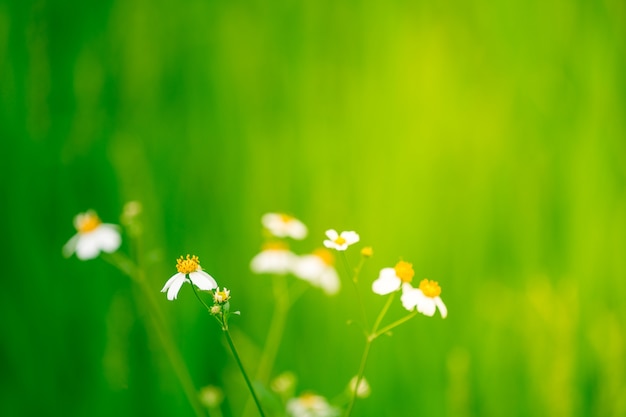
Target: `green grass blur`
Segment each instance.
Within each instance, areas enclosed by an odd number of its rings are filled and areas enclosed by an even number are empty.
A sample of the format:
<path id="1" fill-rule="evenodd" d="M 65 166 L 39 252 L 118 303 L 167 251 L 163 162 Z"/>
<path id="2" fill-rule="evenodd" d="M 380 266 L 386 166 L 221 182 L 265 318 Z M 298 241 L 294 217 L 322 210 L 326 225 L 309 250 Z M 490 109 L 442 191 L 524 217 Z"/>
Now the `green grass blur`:
<path id="1" fill-rule="evenodd" d="M 286 211 L 307 223 L 311 235 L 293 248 L 301 254 L 321 244 L 325 229 L 356 230 L 375 253 L 363 271 L 361 286 L 372 318 L 384 302 L 368 290 L 380 269 L 403 259 L 413 263 L 417 276 L 439 280 L 449 312 L 448 319 L 417 317 L 374 343 L 366 375 L 374 392 L 356 405 L 354 416 L 625 416 L 626 406 L 626 5 L 619 0 L 461 2 L 395 1 L 114 1 L 0 1 L 0 140 L 2 184 L 3 288 L 1 292 L 0 413 L 5 416 L 185 416 L 193 414 L 161 349 L 147 331 L 129 279 L 100 259 L 87 262 L 61 258 L 61 247 L 73 235 L 72 216 L 93 207 L 106 222 L 117 222 L 124 203 L 133 199 L 143 203 L 149 280 L 156 293 L 173 273 L 177 256 L 195 252 L 207 271 L 232 290 L 233 305 L 243 313 L 232 325 L 245 362 L 254 369 L 256 346 L 262 345 L 273 308 L 268 279 L 251 274 L 248 263 L 262 244 L 260 218 L 264 212 Z M 345 281 L 342 293 L 331 300 L 312 288 L 299 300 L 290 317 L 275 371 L 295 371 L 300 391 L 309 390 L 333 398 L 356 372 L 364 341 L 357 327 L 345 325 L 357 312 L 351 287 Z M 197 387 L 214 384 L 226 389 L 225 416 L 239 416 L 248 395 L 219 329 L 184 286 L 176 303 L 157 293 Z M 390 319 L 404 314 L 399 302 L 391 308 Z"/>

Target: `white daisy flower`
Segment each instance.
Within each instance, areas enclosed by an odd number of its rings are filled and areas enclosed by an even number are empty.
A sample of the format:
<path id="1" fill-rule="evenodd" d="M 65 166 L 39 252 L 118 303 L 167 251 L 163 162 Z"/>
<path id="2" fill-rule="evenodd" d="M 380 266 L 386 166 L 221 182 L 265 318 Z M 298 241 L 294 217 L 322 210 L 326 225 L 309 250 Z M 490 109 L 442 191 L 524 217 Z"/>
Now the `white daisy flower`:
<path id="1" fill-rule="evenodd" d="M 305 393 L 298 397 L 288 400 L 286 406 L 288 415 L 292 417 L 335 417 L 340 415 L 340 411 L 335 407 L 331 406 L 324 397 L 312 394 L 313 393 Z"/>
<path id="2" fill-rule="evenodd" d="M 310 283 L 314 286 L 321 288 L 328 295 L 334 295 L 340 290 L 340 282 L 338 274 L 334 266 L 334 257 L 332 253 L 325 249 L 318 249 L 311 254 L 299 257 L 293 266 L 293 273 L 298 277 Z"/>
<path id="3" fill-rule="evenodd" d="M 287 245 L 282 242 L 272 242 L 264 245 L 262 251 L 253 258 L 250 265 L 251 269 L 254 273 L 261 274 L 263 273 L 284 275 L 290 272 L 297 258 L 297 256 L 289 250 Z"/>
<path id="4" fill-rule="evenodd" d="M 187 255 L 185 260 L 182 256 L 177 260 L 176 269 L 177 267 L 178 272 L 168 280 L 161 291 L 162 292 L 167 291 L 167 296 L 168 300 L 173 300 L 177 298 L 177 295 L 180 289 L 185 282 L 189 282 L 197 287 L 201 290 L 209 291 L 217 288 L 217 284 L 214 278 L 202 270 L 197 256 L 193 256 Z"/>
<path id="5" fill-rule="evenodd" d="M 325 235 L 329 238 L 323 242 L 325 247 L 340 251 L 344 251 L 351 245 L 358 242 L 360 238 L 356 232 L 352 231 L 344 231 L 339 234 L 333 229 L 331 229 L 326 231 Z"/>
<path id="6" fill-rule="evenodd" d="M 402 283 L 410 283 L 414 275 L 412 264 L 404 261 L 399 261 L 394 268 L 385 268 L 381 270 L 378 279 L 372 283 L 372 289 L 374 293 L 381 295 L 385 295 L 398 290 L 401 288 Z"/>
<path id="7" fill-rule="evenodd" d="M 62 252 L 65 257 L 69 257 L 75 252 L 78 259 L 85 260 L 96 258 L 102 252 L 113 253 L 121 246 L 121 237 L 119 227 L 113 224 L 103 224 L 95 212 L 91 210 L 74 216 L 74 225 L 77 232 L 64 246 Z"/>
<path id="8" fill-rule="evenodd" d="M 308 232 L 307 227 L 300 221 L 294 217 L 286 214 L 278 213 L 268 213 L 262 216 L 262 225 L 269 230 L 274 236 L 282 238 L 285 237 L 289 237 L 298 240 L 304 239 Z"/>
<path id="9" fill-rule="evenodd" d="M 420 282 L 419 288 L 414 288 L 408 283 L 403 284 L 403 293 L 401 297 L 402 304 L 407 310 L 411 311 L 414 309 L 423 314 L 432 317 L 437 309 L 438 309 L 443 319 L 447 317 L 447 309 L 441 298 L 440 299 L 441 288 L 436 281 L 424 279 Z"/>

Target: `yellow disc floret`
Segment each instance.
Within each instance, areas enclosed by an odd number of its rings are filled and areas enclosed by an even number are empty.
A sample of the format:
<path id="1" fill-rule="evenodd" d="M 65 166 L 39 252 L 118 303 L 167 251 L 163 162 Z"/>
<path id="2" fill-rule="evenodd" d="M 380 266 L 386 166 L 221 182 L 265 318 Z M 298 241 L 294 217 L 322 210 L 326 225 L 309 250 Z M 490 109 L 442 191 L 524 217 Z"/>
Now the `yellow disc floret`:
<path id="1" fill-rule="evenodd" d="M 214 301 L 217 303 L 224 303 L 229 300 L 230 296 L 230 292 L 227 288 L 223 288 L 221 292 L 218 287 L 215 292 L 214 295 Z"/>
<path id="2" fill-rule="evenodd" d="M 330 266 L 334 265 L 335 261 L 333 254 L 329 251 L 323 248 L 319 248 L 319 249 L 314 250 L 313 255 L 314 255 L 321 259 L 324 263 L 325 264 Z"/>
<path id="3" fill-rule="evenodd" d="M 419 283 L 419 288 L 426 297 L 434 298 L 439 296 L 441 293 L 441 288 L 437 282 L 432 280 L 424 279 Z"/>
<path id="4" fill-rule="evenodd" d="M 314 409 L 319 402 L 319 398 L 318 396 L 308 392 L 304 392 L 299 398 L 301 405 L 307 409 Z"/>
<path id="5" fill-rule="evenodd" d="M 345 240 L 342 236 L 338 236 L 334 241 L 337 245 L 342 245 L 346 243 L 346 238 Z"/>
<path id="6" fill-rule="evenodd" d="M 88 233 L 93 231 L 99 227 L 102 223 L 96 213 L 92 211 L 77 216 L 76 221 L 76 227 L 79 233 Z"/>
<path id="7" fill-rule="evenodd" d="M 414 271 L 411 263 L 403 261 L 399 261 L 394 268 L 396 276 L 403 282 L 408 283 L 412 281 L 414 275 Z"/>
<path id="8" fill-rule="evenodd" d="M 177 261 L 176 267 L 179 273 L 186 274 L 200 270 L 199 260 L 197 256 L 191 256 L 188 254 L 185 259 L 181 256 Z"/>
<path id="9" fill-rule="evenodd" d="M 291 216 L 286 214 L 281 213 L 280 216 L 281 219 L 283 223 L 288 223 L 294 220 L 295 219 Z"/>

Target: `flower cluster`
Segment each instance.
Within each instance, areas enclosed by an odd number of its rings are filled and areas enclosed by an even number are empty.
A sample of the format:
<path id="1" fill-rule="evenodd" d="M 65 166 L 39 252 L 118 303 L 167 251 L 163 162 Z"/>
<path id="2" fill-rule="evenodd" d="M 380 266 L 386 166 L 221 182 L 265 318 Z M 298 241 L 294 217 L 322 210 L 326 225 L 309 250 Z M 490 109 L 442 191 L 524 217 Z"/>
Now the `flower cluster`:
<path id="1" fill-rule="evenodd" d="M 291 251 L 287 242 L 279 239 L 288 237 L 299 240 L 304 239 L 307 235 L 308 228 L 299 220 L 292 216 L 280 213 L 267 213 L 262 218 L 262 223 L 271 237 L 269 241 L 264 244 L 260 253 L 253 257 L 250 266 L 252 271 L 258 274 L 268 274 L 283 275 L 292 274 L 314 286 L 320 288 L 328 295 L 336 295 L 340 289 L 340 281 L 335 266 L 335 257 L 328 249 L 322 248 L 315 249 L 311 254 L 297 255 Z M 359 241 L 359 236 L 354 232 L 343 232 L 339 234 L 334 230 L 328 230 L 326 234 L 329 240 L 324 241 L 324 246 L 338 250 L 344 250 L 350 245 Z"/>
<path id="2" fill-rule="evenodd" d="M 421 313 L 428 316 L 433 316 L 437 308 L 444 319 L 447 315 L 447 309 L 440 297 L 441 289 L 437 282 L 426 279 L 421 280 L 418 288 L 414 288 L 411 283 L 415 274 L 411 263 L 400 261 L 392 268 L 383 268 L 380 272 L 378 279 L 372 283 L 372 291 L 377 294 L 384 295 L 392 293 L 401 289 L 402 293 L 401 300 L 404 307 L 409 311 L 416 310 Z"/>
<path id="3" fill-rule="evenodd" d="M 368 246 L 361 249 L 361 262 L 357 268 L 351 269 L 345 253 L 349 247 L 361 241 L 359 234 L 353 231 L 327 230 L 320 247 L 309 253 L 298 255 L 291 250 L 288 239 L 301 240 L 309 234 L 306 225 L 293 216 L 281 213 L 268 213 L 262 216 L 261 221 L 268 238 L 261 250 L 250 262 L 250 268 L 254 273 L 276 275 L 274 284 L 283 283 L 283 288 L 289 287 L 281 277 L 290 274 L 330 295 L 338 294 L 341 286 L 339 275 L 335 267 L 335 252 L 341 252 L 356 293 L 356 298 L 360 304 L 366 343 L 358 374 L 348 383 L 344 397 L 350 397 L 346 415 L 350 415 L 356 399 L 370 396 L 371 388 L 364 376 L 365 364 L 372 341 L 420 313 L 431 318 L 438 311 L 442 318 L 447 317 L 447 308 L 441 298 L 441 288 L 436 281 L 424 278 L 414 287 L 415 272 L 411 263 L 401 260 L 392 267 L 384 267 L 371 283 L 371 289 L 375 294 L 389 297 L 370 330 L 367 326 L 367 311 L 359 293 L 358 276 L 365 261 L 373 256 L 373 249 Z M 184 284 L 189 283 L 196 297 L 220 324 L 259 411 L 263 415 L 261 404 L 238 355 L 228 330 L 229 315 L 240 313 L 230 311 L 231 292 L 228 288 L 219 286 L 216 280 L 202 269 L 198 256 L 187 254 L 176 259 L 176 273 L 167 280 L 161 290 L 169 300 L 175 300 Z M 73 222 L 77 232 L 63 247 L 63 253 L 67 258 L 73 254 L 80 260 L 92 259 L 103 253 L 112 253 L 118 250 L 122 242 L 120 228 L 113 224 L 103 223 L 93 210 L 76 215 Z M 333 405 L 323 396 L 308 392 L 295 396 L 295 374 L 283 373 L 269 387 L 282 398 L 282 404 L 289 417 L 335 417 L 342 413 L 340 407 Z M 125 208 L 121 221 L 130 239 L 140 237 L 142 229 L 137 217 L 142 207 L 135 202 Z M 266 370 L 267 384 L 278 348 L 282 331 L 271 327 L 270 335 L 281 335 L 266 343 L 271 349 L 263 353 L 266 361 L 260 361 Z M 381 322 L 398 292 L 402 306 L 410 312 L 405 317 L 383 326 Z M 207 408 L 216 409 L 222 401 L 224 395 L 216 387 L 207 387 L 202 392 L 201 399 Z M 116 254 L 106 258 L 114 263 L 120 261 L 120 269 L 129 273 L 136 270 L 137 266 L 126 267 L 122 255 Z M 272 325 L 283 326 L 291 303 L 283 303 L 282 309 L 275 310 L 285 316 Z M 288 299 L 289 294 L 280 293 L 276 286 L 274 292 Z M 212 301 L 205 302 L 209 295 Z"/>

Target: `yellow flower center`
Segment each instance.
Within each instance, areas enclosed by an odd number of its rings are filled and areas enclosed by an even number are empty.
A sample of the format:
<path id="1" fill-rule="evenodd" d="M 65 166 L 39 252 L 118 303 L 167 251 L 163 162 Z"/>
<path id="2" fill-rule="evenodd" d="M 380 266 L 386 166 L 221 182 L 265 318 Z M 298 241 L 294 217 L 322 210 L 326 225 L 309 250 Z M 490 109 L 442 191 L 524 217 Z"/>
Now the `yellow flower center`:
<path id="1" fill-rule="evenodd" d="M 88 233 L 98 228 L 102 222 L 97 215 L 93 212 L 88 212 L 79 216 L 76 223 L 77 229 L 79 233 Z"/>
<path id="2" fill-rule="evenodd" d="M 289 248 L 287 244 L 283 242 L 279 241 L 275 241 L 273 242 L 269 242 L 265 243 L 262 247 L 262 250 L 288 250 Z"/>
<path id="3" fill-rule="evenodd" d="M 330 266 L 334 265 L 335 261 L 333 254 L 329 251 L 325 249 L 321 248 L 314 250 L 313 255 L 314 255 L 320 258 L 325 264 Z"/>
<path id="4" fill-rule="evenodd" d="M 303 393 L 299 398 L 301 405 L 308 409 L 312 409 L 313 408 L 317 405 L 318 401 L 318 397 L 315 395 L 311 393 Z"/>
<path id="5" fill-rule="evenodd" d="M 288 223 L 290 222 L 295 219 L 291 216 L 286 214 L 282 214 L 281 212 L 280 217 L 283 223 Z"/>
<path id="6" fill-rule="evenodd" d="M 403 261 L 399 261 L 394 268 L 396 276 L 403 282 L 408 283 L 412 281 L 414 275 L 414 271 L 411 263 L 405 262 Z"/>
<path id="7" fill-rule="evenodd" d="M 424 279 L 419 283 L 419 288 L 425 296 L 432 298 L 438 297 L 441 293 L 441 288 L 437 282 L 432 280 Z"/>
<path id="8" fill-rule="evenodd" d="M 364 247 L 361 251 L 361 255 L 368 258 L 373 256 L 373 251 L 372 247 L 368 246 L 369 247 Z"/>
<path id="9" fill-rule="evenodd" d="M 346 243 L 346 241 L 343 237 L 339 236 L 333 241 L 337 244 L 340 245 L 342 245 Z"/>
<path id="10" fill-rule="evenodd" d="M 179 273 L 188 274 L 200 270 L 199 260 L 197 256 L 191 256 L 188 254 L 185 259 L 181 256 L 177 261 L 176 267 Z"/>
<path id="11" fill-rule="evenodd" d="M 223 303 L 229 300 L 230 296 L 229 297 L 230 292 L 228 289 L 224 288 L 222 291 L 216 290 L 214 297 L 215 302 L 222 303 Z"/>

